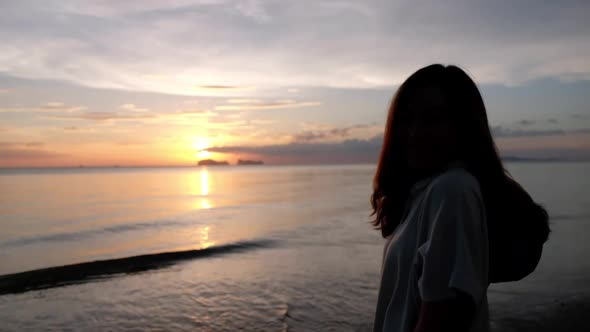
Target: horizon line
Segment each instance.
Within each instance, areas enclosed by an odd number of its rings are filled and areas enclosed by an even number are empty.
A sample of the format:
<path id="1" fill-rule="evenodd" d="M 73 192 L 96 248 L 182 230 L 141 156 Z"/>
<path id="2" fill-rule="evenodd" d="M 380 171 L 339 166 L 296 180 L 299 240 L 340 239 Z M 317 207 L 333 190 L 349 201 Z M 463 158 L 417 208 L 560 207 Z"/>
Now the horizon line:
<path id="1" fill-rule="evenodd" d="M 121 165 L 117 164 L 105 165 L 87 165 L 83 164 L 77 165 L 45 166 L 0 166 L 0 170 L 23 169 L 97 169 L 136 168 L 210 168 L 245 167 L 285 166 L 315 166 L 352 165 L 375 165 L 379 162 L 375 161 L 360 162 L 344 162 L 294 163 L 267 163 L 256 165 L 224 164 L 226 165 L 201 165 L 193 164 L 145 165 Z M 512 156 L 500 157 L 505 162 L 535 162 L 539 163 L 550 162 L 589 162 L 590 158 L 554 158 L 550 157 L 544 158 L 535 158 Z"/>

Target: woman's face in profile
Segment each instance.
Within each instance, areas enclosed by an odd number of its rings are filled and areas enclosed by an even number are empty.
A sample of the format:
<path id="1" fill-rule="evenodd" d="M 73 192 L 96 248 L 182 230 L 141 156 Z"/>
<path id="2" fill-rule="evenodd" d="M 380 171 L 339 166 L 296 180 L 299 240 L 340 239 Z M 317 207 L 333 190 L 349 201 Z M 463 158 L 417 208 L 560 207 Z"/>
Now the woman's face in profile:
<path id="1" fill-rule="evenodd" d="M 408 106 L 408 113 L 409 121 L 407 122 L 406 135 L 407 162 L 410 167 L 417 171 L 432 171 L 444 166 L 453 160 L 454 156 L 454 149 L 456 145 L 456 136 L 451 123 L 446 106 L 444 95 L 438 87 L 432 86 L 427 86 L 413 95 L 410 99 Z"/>

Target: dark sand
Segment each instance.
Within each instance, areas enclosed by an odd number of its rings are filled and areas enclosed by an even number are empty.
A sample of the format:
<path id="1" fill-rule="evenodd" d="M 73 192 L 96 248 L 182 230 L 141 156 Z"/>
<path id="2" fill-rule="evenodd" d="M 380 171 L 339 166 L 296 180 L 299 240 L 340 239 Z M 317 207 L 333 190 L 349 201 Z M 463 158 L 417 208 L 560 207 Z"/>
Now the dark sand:
<path id="1" fill-rule="evenodd" d="M 508 317 L 493 321 L 492 327 L 492 331 L 497 332 L 510 332 L 514 331 L 525 332 L 533 331 L 537 332 L 552 331 L 566 332 L 567 331 L 577 331 L 581 332 L 590 331 L 590 297 L 585 296 L 559 300 L 554 300 L 554 302 L 542 308 L 538 308 L 532 311 L 524 317 Z"/>

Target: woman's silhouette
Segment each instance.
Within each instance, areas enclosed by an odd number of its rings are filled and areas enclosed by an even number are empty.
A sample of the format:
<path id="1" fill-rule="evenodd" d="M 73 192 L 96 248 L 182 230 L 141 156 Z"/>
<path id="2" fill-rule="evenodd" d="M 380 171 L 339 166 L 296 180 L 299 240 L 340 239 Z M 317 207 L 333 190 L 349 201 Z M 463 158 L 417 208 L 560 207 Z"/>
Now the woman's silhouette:
<path id="1" fill-rule="evenodd" d="M 489 331 L 487 288 L 490 282 L 490 257 L 489 224 L 511 213 L 503 200 L 516 194 L 529 199 L 511 205 L 510 209 L 529 211 L 533 218 L 546 218 L 546 211 L 531 200 L 527 193 L 506 172 L 499 157 L 489 128 L 484 102 L 475 84 L 466 73 L 457 67 L 436 64 L 420 69 L 408 78 L 399 88 L 390 106 L 380 158 L 374 179 L 371 201 L 375 218 L 373 223 L 387 240 L 384 248 L 380 287 L 373 329 L 377 331 L 405 332 L 412 331 Z"/>

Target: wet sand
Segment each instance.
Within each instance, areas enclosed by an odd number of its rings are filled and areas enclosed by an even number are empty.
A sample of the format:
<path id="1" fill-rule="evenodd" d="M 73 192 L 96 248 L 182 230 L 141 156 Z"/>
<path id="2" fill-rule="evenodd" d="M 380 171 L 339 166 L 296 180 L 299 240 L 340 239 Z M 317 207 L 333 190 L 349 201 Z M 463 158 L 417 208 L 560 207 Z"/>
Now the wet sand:
<path id="1" fill-rule="evenodd" d="M 269 246 L 274 242 L 267 240 L 259 241 L 246 241 L 200 249 L 150 254 L 114 259 L 89 262 L 46 268 L 6 275 L 0 275 L 0 295 L 30 291 L 83 283 L 117 274 L 128 274 L 167 267 L 180 261 L 236 252 Z"/>
<path id="2" fill-rule="evenodd" d="M 510 332 L 514 331 L 523 332 L 532 332 L 557 331 L 561 332 L 574 331 L 590 331 L 590 296 L 581 296 L 565 299 L 555 300 L 551 303 L 541 308 L 536 308 L 523 317 L 505 317 L 492 323 L 492 331 L 497 332 Z"/>

